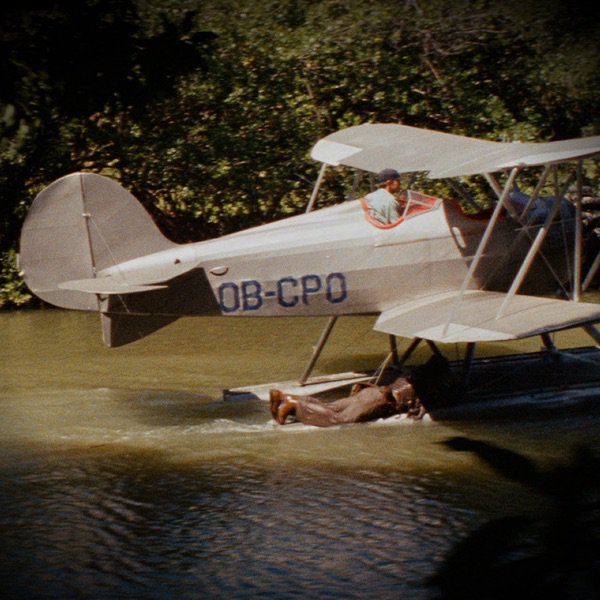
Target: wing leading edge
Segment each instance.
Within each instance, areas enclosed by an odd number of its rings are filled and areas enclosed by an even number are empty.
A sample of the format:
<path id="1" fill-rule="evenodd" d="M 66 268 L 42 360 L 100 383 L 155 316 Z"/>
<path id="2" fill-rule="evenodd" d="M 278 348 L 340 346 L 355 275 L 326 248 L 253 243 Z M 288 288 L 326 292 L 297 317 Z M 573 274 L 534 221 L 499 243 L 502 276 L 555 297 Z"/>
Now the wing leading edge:
<path id="1" fill-rule="evenodd" d="M 501 317 L 497 317 L 507 295 L 502 293 L 481 291 L 469 291 L 460 300 L 455 292 L 431 296 L 411 303 L 405 303 L 382 312 L 374 326 L 375 330 L 407 338 L 420 338 L 444 343 L 498 341 L 525 338 L 588 323 L 600 322 L 600 305 L 520 295 L 512 297 Z"/>
<path id="2" fill-rule="evenodd" d="M 314 159 L 330 165 L 344 165 L 372 172 L 391 167 L 401 172 L 427 171 L 430 178 L 453 177 L 495 172 L 518 166 L 526 167 L 588 157 L 600 153 L 600 136 L 541 143 L 507 143 L 473 138 L 397 124 L 363 124 L 338 131 L 323 138 L 313 147 L 312 155 Z"/>

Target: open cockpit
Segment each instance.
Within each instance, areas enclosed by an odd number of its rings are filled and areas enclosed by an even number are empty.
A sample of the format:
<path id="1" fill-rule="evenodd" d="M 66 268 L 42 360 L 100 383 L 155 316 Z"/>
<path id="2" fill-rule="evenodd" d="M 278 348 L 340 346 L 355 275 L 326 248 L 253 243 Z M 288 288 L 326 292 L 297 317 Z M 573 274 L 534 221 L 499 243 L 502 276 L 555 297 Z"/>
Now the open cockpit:
<path id="1" fill-rule="evenodd" d="M 411 190 L 407 190 L 402 198 L 403 208 L 401 217 L 396 221 L 389 223 L 384 223 L 377 219 L 376 215 L 369 205 L 367 199 L 363 197 L 360 201 L 365 217 L 370 224 L 380 229 L 390 229 L 396 227 L 412 217 L 434 209 L 439 207 L 442 202 L 442 199 Z"/>

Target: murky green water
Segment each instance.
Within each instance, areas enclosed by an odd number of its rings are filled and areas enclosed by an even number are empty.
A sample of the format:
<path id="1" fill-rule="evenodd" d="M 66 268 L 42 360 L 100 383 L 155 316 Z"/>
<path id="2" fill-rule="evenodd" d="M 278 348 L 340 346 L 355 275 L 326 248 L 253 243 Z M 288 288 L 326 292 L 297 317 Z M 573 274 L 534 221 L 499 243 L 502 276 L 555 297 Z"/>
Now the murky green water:
<path id="1" fill-rule="evenodd" d="M 399 598 L 431 598 L 427 582 L 454 543 L 487 519 L 520 510 L 536 510 L 541 500 L 523 487 L 500 478 L 471 455 L 450 451 L 439 442 L 458 434 L 490 441 L 547 462 L 566 460 L 575 444 L 584 443 L 598 450 L 600 426 L 596 418 L 583 416 L 564 420 L 503 423 L 375 423 L 324 430 L 277 428 L 264 402 L 221 402 L 222 389 L 300 376 L 325 322 L 317 319 L 264 320 L 184 319 L 139 343 L 116 350 L 103 347 L 96 315 L 49 310 L 0 315 L 0 576 L 11 598 Z M 371 332 L 371 319 L 356 318 L 340 321 L 318 369 L 326 373 L 378 366 L 387 352 L 387 338 Z M 587 337 L 567 334 L 560 343 L 589 344 Z M 537 349 L 536 339 L 502 351 Z"/>

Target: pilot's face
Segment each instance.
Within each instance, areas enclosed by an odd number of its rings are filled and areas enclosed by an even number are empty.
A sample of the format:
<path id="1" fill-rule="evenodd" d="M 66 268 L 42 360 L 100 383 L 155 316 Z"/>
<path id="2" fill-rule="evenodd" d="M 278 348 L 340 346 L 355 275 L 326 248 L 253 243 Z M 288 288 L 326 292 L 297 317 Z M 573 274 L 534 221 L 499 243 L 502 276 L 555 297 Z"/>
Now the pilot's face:
<path id="1" fill-rule="evenodd" d="M 398 179 L 393 179 L 395 180 L 390 180 L 387 185 L 387 188 L 391 193 L 395 193 L 399 191 L 401 187 L 401 181 Z"/>

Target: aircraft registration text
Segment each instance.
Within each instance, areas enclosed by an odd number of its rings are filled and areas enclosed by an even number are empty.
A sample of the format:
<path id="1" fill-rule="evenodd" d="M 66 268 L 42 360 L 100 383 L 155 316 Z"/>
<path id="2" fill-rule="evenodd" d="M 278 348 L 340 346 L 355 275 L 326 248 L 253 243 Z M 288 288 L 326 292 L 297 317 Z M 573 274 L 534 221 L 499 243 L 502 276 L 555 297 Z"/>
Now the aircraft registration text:
<path id="1" fill-rule="evenodd" d="M 225 282 L 218 287 L 218 299 L 222 312 L 227 314 L 243 311 L 258 311 L 264 306 L 266 300 L 273 300 L 281 307 L 289 309 L 299 306 L 306 306 L 317 298 L 324 298 L 327 303 L 336 304 L 344 302 L 348 297 L 346 277 L 343 273 L 334 272 L 322 276 L 314 274 L 309 274 L 297 277 L 285 276 L 280 278 L 270 285 L 251 279 L 238 282 Z"/>

